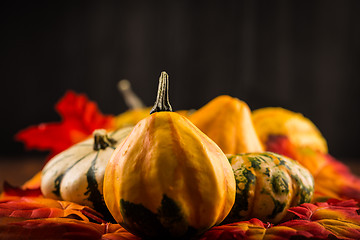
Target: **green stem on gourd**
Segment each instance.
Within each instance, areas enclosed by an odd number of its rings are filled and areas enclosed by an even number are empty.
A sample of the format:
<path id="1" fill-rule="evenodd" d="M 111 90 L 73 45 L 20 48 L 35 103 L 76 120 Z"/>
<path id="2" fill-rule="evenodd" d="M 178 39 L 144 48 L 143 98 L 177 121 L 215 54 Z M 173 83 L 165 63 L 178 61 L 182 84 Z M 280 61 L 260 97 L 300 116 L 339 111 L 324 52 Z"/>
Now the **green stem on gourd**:
<path id="1" fill-rule="evenodd" d="M 93 133 L 94 138 L 94 142 L 93 149 L 96 151 L 103 150 L 110 146 L 113 146 L 115 143 L 116 145 L 116 140 L 115 140 L 111 138 L 107 135 L 106 130 L 102 129 L 96 129 Z"/>
<path id="2" fill-rule="evenodd" d="M 167 73 L 163 71 L 160 76 L 159 80 L 159 84 L 158 89 L 157 98 L 153 107 L 149 114 L 151 114 L 155 112 L 168 111 L 172 112 L 172 108 L 169 101 L 168 90 L 169 82 L 169 78 Z"/>

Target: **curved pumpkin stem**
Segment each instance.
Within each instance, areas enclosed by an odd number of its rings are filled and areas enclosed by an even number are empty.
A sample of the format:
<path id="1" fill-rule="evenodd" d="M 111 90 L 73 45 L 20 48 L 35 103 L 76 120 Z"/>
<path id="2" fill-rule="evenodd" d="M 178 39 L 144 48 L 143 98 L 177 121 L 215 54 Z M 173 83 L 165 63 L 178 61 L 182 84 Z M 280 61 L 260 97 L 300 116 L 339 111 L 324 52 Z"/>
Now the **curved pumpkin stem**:
<path id="1" fill-rule="evenodd" d="M 141 100 L 132 90 L 130 82 L 126 79 L 123 79 L 118 82 L 118 89 L 121 93 L 122 94 L 127 105 L 129 109 L 141 109 L 146 107 Z"/>
<path id="2" fill-rule="evenodd" d="M 168 111 L 172 112 L 172 108 L 169 101 L 168 90 L 169 82 L 169 78 L 167 73 L 163 71 L 160 76 L 159 80 L 159 84 L 158 89 L 157 98 L 153 107 L 149 114 L 151 114 L 155 112 Z"/>
<path id="3" fill-rule="evenodd" d="M 114 139 L 109 137 L 105 129 L 96 129 L 93 133 L 94 139 L 94 143 L 93 148 L 96 152 L 97 151 L 105 149 L 110 146 L 112 146 L 117 142 Z"/>

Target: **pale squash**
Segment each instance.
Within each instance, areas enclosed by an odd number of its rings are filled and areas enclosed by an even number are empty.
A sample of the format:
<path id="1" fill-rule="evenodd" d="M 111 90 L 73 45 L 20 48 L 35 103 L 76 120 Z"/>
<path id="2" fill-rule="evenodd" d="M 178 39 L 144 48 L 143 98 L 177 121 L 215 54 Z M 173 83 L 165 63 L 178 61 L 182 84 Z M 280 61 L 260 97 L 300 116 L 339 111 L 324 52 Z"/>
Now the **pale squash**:
<path id="1" fill-rule="evenodd" d="M 230 211 L 235 199 L 235 181 L 233 172 L 227 158 L 218 146 L 186 118 L 172 111 L 171 107 L 168 101 L 168 76 L 164 71 L 160 77 L 157 101 L 149 116 L 138 123 L 132 132 L 115 151 L 107 165 L 104 180 L 104 195 L 105 203 L 115 219 L 127 230 L 137 235 L 147 238 L 164 239 L 185 238 L 202 233 L 214 225 L 221 223 Z"/>
<path id="2" fill-rule="evenodd" d="M 42 171 L 41 184 L 41 190 L 44 196 L 48 198 L 64 200 L 74 202 L 80 204 L 89 206 L 106 215 L 108 214 L 103 198 L 103 181 L 105 169 L 107 163 L 116 146 L 132 131 L 132 126 L 127 128 L 119 129 L 108 134 L 103 130 L 95 130 L 92 138 L 79 143 L 60 153 L 50 160 L 44 167 Z"/>

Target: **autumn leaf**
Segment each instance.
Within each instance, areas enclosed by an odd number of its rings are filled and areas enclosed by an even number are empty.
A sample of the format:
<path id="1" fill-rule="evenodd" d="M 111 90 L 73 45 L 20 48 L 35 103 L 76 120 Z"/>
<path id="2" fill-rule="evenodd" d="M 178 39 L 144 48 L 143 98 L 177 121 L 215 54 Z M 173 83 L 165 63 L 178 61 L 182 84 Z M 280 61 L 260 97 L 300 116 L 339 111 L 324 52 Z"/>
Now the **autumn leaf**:
<path id="1" fill-rule="evenodd" d="M 118 224 L 107 223 L 103 220 L 101 215 L 94 210 L 88 207 L 65 201 L 61 201 L 45 198 L 27 197 L 23 197 L 15 200 L 4 201 L 0 201 L 0 239 L 115 239 L 128 239 L 139 240 L 139 238 L 128 232 Z"/>
<path id="2" fill-rule="evenodd" d="M 62 99 L 56 104 L 55 108 L 61 117 L 62 118 L 61 122 L 43 123 L 35 126 L 31 126 L 23 130 L 16 134 L 15 139 L 24 143 L 27 149 L 34 149 L 42 151 L 50 151 L 52 156 L 85 139 L 96 129 L 101 128 L 109 129 L 113 127 L 114 123 L 114 117 L 110 115 L 103 115 L 99 110 L 96 103 L 91 101 L 83 94 L 78 94 L 72 91 L 68 91 Z"/>
<path id="3" fill-rule="evenodd" d="M 37 172 L 32 178 L 27 181 L 20 187 L 16 187 L 11 185 L 6 181 L 4 181 L 3 186 L 3 190 L 1 194 L 0 195 L 0 201 L 12 200 L 17 199 L 21 197 L 27 196 L 32 197 L 41 197 L 42 195 L 40 188 L 41 180 L 41 171 Z"/>
<path id="4" fill-rule="evenodd" d="M 360 239 L 360 217 L 357 211 L 358 209 L 356 201 L 352 200 L 342 201 L 334 199 L 331 199 L 326 202 L 319 202 L 314 204 L 308 203 L 303 204 L 300 206 L 292 208 L 289 211 L 299 217 L 299 220 L 292 220 L 279 225 L 281 226 L 303 231 L 311 232 L 314 237 L 327 239 L 331 236 L 334 236 L 339 239 Z"/>
<path id="5" fill-rule="evenodd" d="M 4 223 L 0 224 L 0 239 L 32 239 L 36 240 L 41 239 L 49 239 L 53 240 L 60 239 L 71 239 L 76 240 L 80 239 L 93 240 L 99 240 L 108 228 L 108 224 L 98 224 L 90 222 L 86 222 L 74 219 L 62 218 L 46 218 L 48 219 L 21 220 L 23 221 Z"/>
<path id="6" fill-rule="evenodd" d="M 276 240 L 295 239 L 327 239 L 331 238 L 342 239 L 360 239 L 360 217 L 358 213 L 357 202 L 353 200 L 341 201 L 335 199 L 331 199 L 326 202 L 321 202 L 313 204 L 306 203 L 288 210 L 295 216 L 293 219 L 277 225 L 266 224 L 257 219 L 252 219 L 249 221 L 245 221 L 214 227 L 207 232 L 199 239 L 204 240 L 221 240 L 250 239 L 261 239 L 265 240 L 270 239 Z"/>
<path id="7" fill-rule="evenodd" d="M 203 234 L 200 238 L 200 240 L 228 240 L 247 239 L 252 240 L 263 239 L 266 231 L 266 228 L 264 223 L 258 219 L 255 218 L 248 221 L 244 221 L 218 226 L 212 228 L 208 231 Z"/>
<path id="8" fill-rule="evenodd" d="M 331 197 L 332 192 L 334 194 L 333 198 L 344 199 L 354 199 L 360 203 L 360 178 L 352 173 L 348 166 L 337 160 L 330 155 L 326 154 L 318 157 L 317 159 L 321 158 L 319 157 L 325 158 L 327 163 L 316 176 L 314 180 L 318 183 L 315 187 L 318 195 L 321 193 L 324 197 L 325 196 Z"/>
<path id="9" fill-rule="evenodd" d="M 37 188 L 27 188 L 23 189 L 18 187 L 15 187 L 9 184 L 8 182 L 4 181 L 3 188 L 3 197 L 11 196 L 20 197 L 26 196 L 33 197 L 38 197 L 42 195 L 40 188 L 36 187 Z M 1 201 L 4 198 L 0 198 Z"/>
<path id="10" fill-rule="evenodd" d="M 115 230 L 110 230 L 110 228 L 108 228 L 108 233 L 104 234 L 101 239 L 104 240 L 141 240 L 141 238 L 134 235 L 129 232 L 123 228 L 118 225 L 116 225 L 120 227 L 114 231 Z M 112 227 L 117 226 L 113 224 L 109 226 Z"/>
<path id="11" fill-rule="evenodd" d="M 204 240 L 273 239 L 277 240 L 294 239 L 327 239 L 331 238 L 342 239 L 360 239 L 360 218 L 356 201 L 352 200 L 343 201 L 332 199 L 325 202 L 313 203 L 306 203 L 288 210 L 294 216 L 291 220 L 275 225 L 264 223 L 258 219 L 255 219 L 213 227 L 197 239 Z M 79 218 L 79 212 L 84 207 L 76 204 L 48 199 L 22 198 L 21 200 L 13 202 L 7 202 L 5 208 L 3 204 L 0 204 L 0 239 L 96 239 L 119 240 L 140 240 L 140 238 L 133 235 L 117 224 L 89 222 L 84 216 L 77 219 L 73 219 L 73 213 Z M 45 205 L 48 209 L 53 207 L 53 210 L 35 213 L 34 209 L 40 210 Z M 4 214 L 4 209 L 17 210 L 15 215 L 13 210 Z M 61 215 L 55 208 L 64 210 Z M 67 215 L 67 218 L 61 217 Z"/>
<path id="12" fill-rule="evenodd" d="M 295 220 L 291 220 L 285 225 L 281 225 L 275 226 L 267 230 L 265 235 L 263 239 L 283 240 L 290 239 L 328 239 L 332 232 L 326 231 L 322 226 L 315 222 Z"/>
<path id="13" fill-rule="evenodd" d="M 0 217 L 28 218 L 34 219 L 37 218 L 57 218 L 62 217 L 75 218 L 80 219 L 87 222 L 92 221 L 98 222 L 100 223 L 104 222 L 102 215 L 91 208 L 70 202 L 66 201 L 62 201 L 39 197 L 22 197 L 17 199 L 5 201 L 0 201 Z"/>
<path id="14" fill-rule="evenodd" d="M 100 224 L 91 222 L 85 222 L 77 219 L 61 218 L 56 218 L 34 219 L 30 220 L 22 219 L 16 219 L 16 221 L 12 221 L 12 219 L 6 218 L 0 218 L 0 240 L 3 239 L 49 239 L 53 240 L 60 239 L 72 239 L 76 240 L 80 239 L 109 240 L 140 240 L 140 238 L 130 233 L 118 224 L 104 223 Z"/>

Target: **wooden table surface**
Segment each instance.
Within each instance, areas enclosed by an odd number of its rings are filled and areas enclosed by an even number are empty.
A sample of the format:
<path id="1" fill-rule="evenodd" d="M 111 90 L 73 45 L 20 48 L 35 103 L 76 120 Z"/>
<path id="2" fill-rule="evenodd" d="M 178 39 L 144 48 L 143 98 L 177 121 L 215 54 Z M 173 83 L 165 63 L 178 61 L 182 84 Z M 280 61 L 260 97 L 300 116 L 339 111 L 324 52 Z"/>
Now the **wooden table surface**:
<path id="1" fill-rule="evenodd" d="M 21 186 L 24 182 L 28 180 L 39 171 L 41 170 L 44 162 L 44 157 L 34 156 L 0 156 L 0 193 L 3 188 L 3 182 L 6 181 L 14 186 Z"/>
<path id="2" fill-rule="evenodd" d="M 34 156 L 9 156 L 11 157 L 0 156 L 0 193 L 3 188 L 3 183 L 5 180 L 9 183 L 14 186 L 19 186 L 32 177 L 36 173 L 41 170 L 44 161 L 44 157 Z M 351 170 L 356 175 L 360 176 L 360 159 L 350 159 L 346 160 L 341 161 L 346 164 Z"/>

